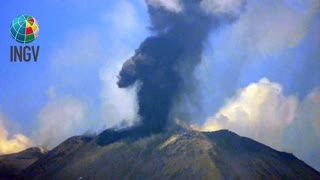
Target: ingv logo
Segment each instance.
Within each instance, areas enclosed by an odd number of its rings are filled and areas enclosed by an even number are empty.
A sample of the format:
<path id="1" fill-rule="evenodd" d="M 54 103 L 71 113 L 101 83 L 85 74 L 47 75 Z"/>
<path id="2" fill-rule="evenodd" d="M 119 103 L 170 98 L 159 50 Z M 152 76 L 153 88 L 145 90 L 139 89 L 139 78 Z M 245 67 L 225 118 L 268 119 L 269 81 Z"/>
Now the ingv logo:
<path id="1" fill-rule="evenodd" d="M 11 35 L 17 42 L 25 44 L 29 43 L 33 41 L 38 37 L 39 33 L 39 27 L 38 23 L 34 17 L 29 15 L 20 15 L 13 20 L 11 24 L 10 31 Z M 38 57 L 40 48 L 40 46 L 35 47 L 33 46 L 21 46 L 19 47 L 15 46 L 11 46 L 10 49 L 10 61 L 13 62 L 27 62 L 31 61 L 31 58 L 33 58 L 34 62 L 37 62 Z"/>

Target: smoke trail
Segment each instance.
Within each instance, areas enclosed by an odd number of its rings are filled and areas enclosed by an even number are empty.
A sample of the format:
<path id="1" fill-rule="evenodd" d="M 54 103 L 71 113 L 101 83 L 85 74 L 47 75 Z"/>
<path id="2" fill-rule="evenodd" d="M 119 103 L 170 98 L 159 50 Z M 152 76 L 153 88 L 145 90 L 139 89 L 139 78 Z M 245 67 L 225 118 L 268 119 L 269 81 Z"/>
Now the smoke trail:
<path id="1" fill-rule="evenodd" d="M 208 38 L 210 31 L 217 28 L 223 24 L 231 23 L 237 19 L 245 4 L 244 0 L 226 0 L 222 1 L 212 0 L 177 0 L 170 2 L 162 0 L 146 0 L 152 25 L 151 29 L 154 33 L 154 35 L 145 39 L 135 53 L 135 55 L 125 62 L 119 74 L 118 86 L 121 88 L 126 88 L 133 85 L 137 81 L 141 82 L 141 86 L 138 91 L 139 109 L 139 114 L 141 118 L 142 127 L 149 131 L 158 132 L 164 129 L 168 120 L 170 111 L 175 100 L 176 102 L 182 94 L 187 94 L 192 91 L 194 80 L 193 73 L 195 68 L 201 61 L 201 55 L 203 48 L 204 41 Z"/>

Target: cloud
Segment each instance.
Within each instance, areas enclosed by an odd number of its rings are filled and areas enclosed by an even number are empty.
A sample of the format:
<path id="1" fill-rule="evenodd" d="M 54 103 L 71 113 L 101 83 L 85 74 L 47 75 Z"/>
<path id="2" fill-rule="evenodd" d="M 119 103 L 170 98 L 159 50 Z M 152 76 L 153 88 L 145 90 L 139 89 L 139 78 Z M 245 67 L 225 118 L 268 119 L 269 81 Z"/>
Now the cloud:
<path id="1" fill-rule="evenodd" d="M 304 118 L 305 120 L 303 121 L 307 122 L 311 122 L 313 128 L 318 137 L 320 138 L 320 89 L 319 89 L 310 93 L 306 98 L 302 104 L 300 110 L 301 112 L 298 114 L 304 117 L 299 117 L 296 119 L 300 119 L 302 122 Z"/>
<path id="2" fill-rule="evenodd" d="M 110 63 L 115 65 L 109 66 L 105 66 L 105 69 L 102 70 L 100 74 L 100 78 L 103 84 L 103 89 L 101 95 L 103 101 L 102 108 L 102 116 L 103 120 L 106 124 L 107 128 L 119 126 L 122 122 L 126 122 L 126 126 L 130 126 L 134 124 L 139 118 L 137 114 L 138 110 L 136 91 L 139 85 L 137 84 L 129 89 L 120 89 L 117 85 L 116 87 L 117 77 L 118 73 L 121 68 L 121 60 L 125 59 L 125 57 L 121 57 L 123 58 L 109 59 Z"/>
<path id="3" fill-rule="evenodd" d="M 100 52 L 102 51 L 100 39 L 99 34 L 95 30 L 91 29 L 82 29 L 81 33 L 77 31 L 67 35 L 63 43 L 59 44 L 58 48 L 54 49 L 49 57 L 50 63 L 55 66 L 68 66 L 66 67 L 75 66 L 86 66 L 91 64 L 95 64 L 98 61 L 102 61 L 102 56 Z"/>
<path id="4" fill-rule="evenodd" d="M 39 126 L 37 130 L 33 134 L 33 139 L 36 144 L 43 146 L 47 148 L 52 148 L 71 136 L 78 135 L 84 133 L 87 129 L 86 125 L 88 120 L 86 117 L 86 104 L 80 100 L 70 97 L 62 99 L 57 99 L 53 100 L 44 106 L 40 112 L 37 121 L 38 119 Z"/>
<path id="5" fill-rule="evenodd" d="M 102 16 L 102 20 L 103 22 L 108 24 L 112 24 L 112 31 L 118 33 L 118 35 L 125 36 L 126 38 L 126 34 L 131 31 L 136 31 L 139 27 L 139 20 L 137 16 L 136 8 L 131 2 L 124 0 L 122 0 L 113 5 L 112 11 L 109 11 Z M 121 17 L 121 20 L 118 18 Z"/>
<path id="6" fill-rule="evenodd" d="M 244 0 L 203 0 L 200 5 L 203 10 L 209 13 L 216 14 L 227 14 L 238 15 L 240 14 L 242 9 L 245 2 Z"/>
<path id="7" fill-rule="evenodd" d="M 307 163 L 314 167 L 318 170 L 320 170 L 320 153 L 319 155 L 320 149 L 320 89 L 316 89 L 307 95 L 304 99 L 299 105 L 296 116 L 294 120 L 291 125 L 287 129 L 283 138 L 283 149 L 292 152 Z"/>
<path id="8" fill-rule="evenodd" d="M 212 117 L 208 118 L 204 124 L 203 129 L 205 131 L 212 131 L 222 129 L 228 129 L 237 133 L 243 136 L 249 137 L 263 143 L 278 149 L 280 146 L 282 134 L 284 130 L 291 122 L 294 118 L 297 106 L 297 98 L 293 96 L 284 96 L 281 85 L 277 83 L 271 82 L 267 79 L 263 77 L 259 82 L 250 84 L 249 86 L 239 90 L 237 94 L 233 97 Z"/>
<path id="9" fill-rule="evenodd" d="M 181 0 L 146 0 L 147 4 L 151 6 L 158 7 L 163 7 L 168 10 L 174 12 L 176 12 L 177 13 L 182 11 L 183 9 L 183 7 L 180 1 Z"/>
<path id="10" fill-rule="evenodd" d="M 316 89 L 309 93 L 309 94 L 299 102 L 297 97 L 284 95 L 283 90 L 281 85 L 264 78 L 256 83 L 252 83 L 246 87 L 239 90 L 236 95 L 229 99 L 225 104 L 215 115 L 208 118 L 200 129 L 203 131 L 213 131 L 223 129 L 228 129 L 237 133 L 242 136 L 246 136 L 279 150 L 285 151 L 293 153 L 299 158 L 318 170 L 320 170 L 320 108 L 320 89 Z"/>
<path id="11" fill-rule="evenodd" d="M 146 26 L 138 16 L 137 7 L 132 3 L 128 1 L 119 1 L 114 6 L 114 11 L 109 12 L 103 16 L 103 21 L 108 24 L 108 26 L 112 27 L 109 34 L 112 38 L 109 45 L 110 48 L 106 49 L 105 53 L 109 55 L 105 59 L 105 64 L 100 71 L 100 80 L 102 84 L 101 96 L 102 100 L 101 115 L 102 121 L 105 122 L 105 128 L 116 127 L 121 126 L 124 121 L 126 122 L 125 126 L 129 126 L 135 123 L 139 118 L 137 114 L 138 110 L 136 91 L 138 84 L 137 84 L 129 89 L 121 89 L 116 86 L 118 73 L 120 70 L 124 61 L 130 57 L 134 52 L 133 50 L 144 36 L 143 34 L 147 34 L 144 26 Z M 121 21 L 119 21 L 119 17 L 121 17 Z"/>
<path id="12" fill-rule="evenodd" d="M 114 127 L 121 124 L 125 119 L 130 126 L 136 118 L 137 110 L 136 105 L 135 88 L 127 91 L 119 89 L 116 84 L 117 78 L 117 73 L 121 67 L 121 63 L 132 54 L 135 46 L 135 41 L 145 33 L 144 26 L 141 19 L 138 15 L 137 8 L 143 8 L 140 1 L 133 2 L 125 0 L 117 1 L 110 4 L 111 8 L 98 19 L 99 27 L 91 26 L 88 28 L 83 28 L 67 33 L 63 45 L 61 45 L 53 51 L 50 57 L 52 76 L 52 83 L 48 93 L 50 97 L 64 97 L 71 94 L 75 97 L 81 97 L 82 101 L 86 103 L 89 118 L 91 123 L 86 127 L 93 131 L 100 131 L 104 128 Z"/>
<path id="13" fill-rule="evenodd" d="M 214 15 L 221 14 L 239 15 L 242 9 L 245 1 L 243 0 L 203 0 L 200 4 L 201 8 L 206 12 Z M 184 10 L 184 8 L 183 3 L 179 0 L 146 0 L 146 3 L 151 6 L 156 7 L 162 7 L 169 11 L 177 13 L 179 13 Z"/>
<path id="14" fill-rule="evenodd" d="M 93 27 L 90 29 L 84 28 L 75 30 L 74 32 L 70 32 L 66 33 L 65 40 L 52 50 L 52 51 L 49 55 L 49 68 L 48 77 L 50 82 L 49 86 L 52 86 L 56 88 L 57 95 L 60 95 L 62 93 L 65 95 L 71 94 L 74 96 L 78 96 L 87 97 L 87 99 L 94 97 L 93 91 L 96 95 L 98 93 L 99 83 L 99 76 L 98 74 L 99 70 L 104 63 L 105 56 L 101 39 L 101 36 L 98 30 Z"/>
<path id="15" fill-rule="evenodd" d="M 271 0 L 269 1 L 248 1 L 245 13 L 241 15 L 241 17 L 237 23 L 233 27 L 231 31 L 231 42 L 236 42 L 240 44 L 242 48 L 247 48 L 250 50 L 257 51 L 261 53 L 277 53 L 289 48 L 296 47 L 304 37 L 313 20 L 315 20 L 315 15 L 320 11 L 320 0 L 309 0 L 303 1 L 295 0 L 291 1 L 283 0 Z"/>
<path id="16" fill-rule="evenodd" d="M 10 135 L 9 131 L 6 129 L 5 122 L 7 122 L 6 118 L 0 113 L 0 155 L 4 154 L 15 153 L 23 150 L 31 146 L 32 144 L 31 140 L 27 137 L 21 134 L 18 134 Z"/>

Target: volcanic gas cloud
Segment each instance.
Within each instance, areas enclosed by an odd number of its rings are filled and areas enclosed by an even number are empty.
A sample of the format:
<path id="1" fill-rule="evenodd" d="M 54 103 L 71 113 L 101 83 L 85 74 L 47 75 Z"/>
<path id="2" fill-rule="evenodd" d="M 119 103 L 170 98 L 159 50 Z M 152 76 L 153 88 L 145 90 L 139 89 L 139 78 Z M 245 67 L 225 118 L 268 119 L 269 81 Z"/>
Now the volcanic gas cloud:
<path id="1" fill-rule="evenodd" d="M 188 95 L 195 88 L 193 84 L 195 80 L 193 75 L 196 67 L 201 61 L 201 57 L 204 45 L 211 31 L 216 29 L 223 25 L 235 22 L 244 9 L 245 4 L 245 0 L 146 0 L 152 25 L 151 30 L 153 35 L 145 39 L 132 57 L 125 62 L 119 74 L 118 86 L 121 88 L 127 88 L 131 86 L 136 82 L 140 82 L 142 87 L 138 90 L 139 112 L 141 119 L 140 127 L 149 132 L 160 132 L 166 127 L 170 114 L 175 102 L 183 95 Z"/>

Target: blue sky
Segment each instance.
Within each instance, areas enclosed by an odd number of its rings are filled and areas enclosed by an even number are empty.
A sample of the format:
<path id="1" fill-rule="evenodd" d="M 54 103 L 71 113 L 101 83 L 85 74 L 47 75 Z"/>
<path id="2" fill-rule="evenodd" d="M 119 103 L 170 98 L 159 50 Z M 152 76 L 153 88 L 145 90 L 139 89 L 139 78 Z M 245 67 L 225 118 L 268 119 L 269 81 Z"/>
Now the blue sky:
<path id="1" fill-rule="evenodd" d="M 107 2 L 83 0 L 78 1 L 66 0 L 23 1 L 18 0 L 2 2 L 2 25 L 0 29 L 0 113 L 5 119 L 6 130 L 9 134 L 8 139 L 18 132 L 32 139 L 33 143 L 52 147 L 67 137 L 90 130 L 98 131 L 117 124 L 121 118 L 133 119 L 137 110 L 135 99 L 134 90 L 118 90 L 115 83 L 117 73 L 124 61 L 129 58 L 142 40 L 152 33 L 147 29 L 150 25 L 146 7 L 143 0 L 123 0 L 119 1 L 111 0 Z M 280 116 L 267 118 L 276 120 L 289 118 L 290 123 L 282 127 L 282 123 L 271 126 L 270 131 L 260 133 L 269 133 L 281 131 L 286 137 L 297 137 L 293 130 L 295 124 L 302 124 L 296 117 L 303 119 L 304 105 L 310 102 L 315 103 L 320 85 L 320 71 L 319 1 L 309 0 L 303 3 L 299 1 L 277 0 L 260 1 L 249 2 L 246 10 L 234 24 L 223 26 L 211 33 L 203 53 L 203 62 L 196 71 L 202 95 L 200 99 L 201 110 L 193 112 L 194 123 L 200 125 L 211 120 L 216 123 L 219 115 L 233 116 L 234 112 L 227 108 L 235 106 L 245 109 L 249 107 L 246 92 L 260 90 L 256 99 L 274 99 L 274 101 L 263 101 L 261 108 L 282 106 L 274 109 L 283 109 L 286 113 L 269 111 Z M 10 46 L 20 46 L 10 35 L 9 29 L 12 19 L 21 14 L 30 14 L 36 18 L 40 27 L 39 37 L 29 45 L 41 47 L 38 63 L 10 63 Z M 283 140 L 287 142 L 277 146 L 270 142 L 273 147 L 294 152 L 320 169 L 320 162 L 311 161 L 310 153 L 291 148 L 299 142 Z M 308 134 L 308 128 L 302 132 L 313 138 L 312 142 L 320 137 L 316 120 L 308 119 L 308 126 L 313 123 L 316 129 L 311 130 L 312 134 Z M 223 128 L 229 128 L 241 134 L 236 122 L 233 126 L 224 124 Z M 40 137 L 42 133 L 58 137 L 53 139 Z M 312 148 L 320 150 L 320 144 L 316 142 Z M 253 111 L 262 119 L 266 117 L 260 112 Z M 266 139 L 243 134 L 260 141 Z M 266 122 L 260 121 L 253 126 L 258 127 Z M 314 114 L 319 120 L 316 110 L 308 113 Z M 241 125 L 247 122 L 236 121 Z M 187 109 L 185 105 L 179 108 Z M 313 105 L 318 107 L 320 103 Z"/>
<path id="2" fill-rule="evenodd" d="M 9 47 L 15 45 L 21 45 L 12 39 L 6 28 L 1 28 L 0 33 L 3 34 L 1 46 L 1 63 L 0 78 L 1 90 L 0 97 L 1 101 L 0 105 L 1 109 L 7 117 L 11 120 L 28 127 L 21 129 L 27 133 L 31 133 L 25 129 L 32 129 L 35 125 L 34 121 L 37 117 L 38 113 L 48 100 L 48 90 L 53 87 L 57 89 L 57 94 L 62 97 L 71 95 L 91 101 L 93 106 L 99 106 L 99 97 L 101 85 L 99 78 L 99 73 L 101 66 L 105 65 L 105 59 L 99 55 L 94 57 L 95 59 L 89 59 L 90 62 L 83 64 L 83 58 L 79 60 L 75 59 L 70 63 L 66 62 L 60 62 L 65 60 L 56 59 L 61 48 L 67 48 L 75 43 L 65 41 L 74 41 L 85 36 L 89 39 L 93 35 L 99 42 L 103 47 L 99 47 L 99 51 L 105 51 L 107 57 L 107 49 L 114 43 L 111 43 L 113 30 L 111 26 L 113 22 L 108 21 L 103 19 L 106 14 L 112 11 L 115 6 L 115 2 L 101 3 L 89 3 L 89 1 L 74 2 L 56 1 L 31 1 L 27 4 L 21 1 L 8 2 L 4 3 L 4 11 L 1 11 L 4 21 L 4 26 L 10 27 L 12 19 L 21 14 L 29 14 L 35 17 L 39 23 L 40 29 L 40 34 L 36 41 L 33 42 L 29 45 L 36 46 L 40 46 L 39 62 L 35 63 L 9 63 L 10 55 Z M 69 48 L 69 53 L 75 56 L 83 48 L 86 52 L 86 44 L 76 49 Z M 140 20 L 147 21 L 146 12 L 142 11 Z M 133 40 L 129 39 L 126 43 L 130 44 Z M 139 27 L 142 32 L 145 27 Z M 73 50 L 78 52 L 71 52 Z"/>

